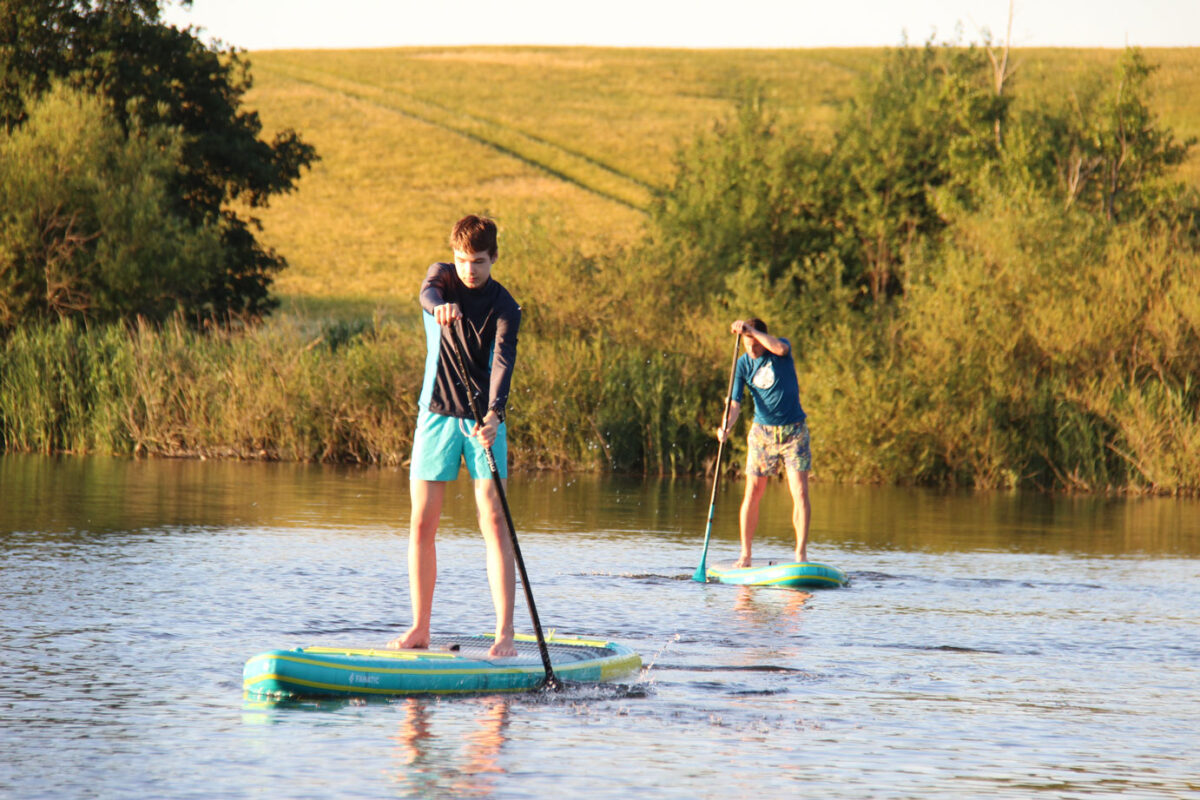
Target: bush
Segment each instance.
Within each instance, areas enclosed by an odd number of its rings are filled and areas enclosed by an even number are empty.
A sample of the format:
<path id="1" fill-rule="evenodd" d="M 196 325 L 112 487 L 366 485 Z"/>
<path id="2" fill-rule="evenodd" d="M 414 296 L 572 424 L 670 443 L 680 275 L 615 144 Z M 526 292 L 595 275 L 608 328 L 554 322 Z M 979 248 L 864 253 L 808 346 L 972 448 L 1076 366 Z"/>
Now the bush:
<path id="1" fill-rule="evenodd" d="M 27 123 L 9 133 L 0 132 L 0 329 L 35 321 L 71 317 L 103 321 L 134 315 L 161 321 L 177 310 L 193 308 L 198 291 L 222 272 L 219 230 L 211 226 L 196 226 L 172 210 L 170 186 L 183 146 L 179 132 L 162 126 L 125 135 L 100 99 L 60 86 L 32 105 Z"/>

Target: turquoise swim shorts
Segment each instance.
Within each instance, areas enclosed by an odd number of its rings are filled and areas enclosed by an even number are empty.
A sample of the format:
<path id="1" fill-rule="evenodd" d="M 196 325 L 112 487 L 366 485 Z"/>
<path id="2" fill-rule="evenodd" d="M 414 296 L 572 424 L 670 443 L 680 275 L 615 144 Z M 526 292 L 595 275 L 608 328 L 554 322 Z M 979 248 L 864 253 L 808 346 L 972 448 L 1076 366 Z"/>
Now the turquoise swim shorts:
<path id="1" fill-rule="evenodd" d="M 486 458 L 485 450 L 478 441 L 469 435 L 475 424 L 470 420 L 436 414 L 422 408 L 419 413 L 415 433 L 410 472 L 410 480 L 449 481 L 457 478 L 461 462 L 465 459 L 469 474 L 474 479 L 491 478 L 491 470 Z M 507 441 L 505 424 L 501 423 L 491 449 L 501 478 L 507 478 Z"/>

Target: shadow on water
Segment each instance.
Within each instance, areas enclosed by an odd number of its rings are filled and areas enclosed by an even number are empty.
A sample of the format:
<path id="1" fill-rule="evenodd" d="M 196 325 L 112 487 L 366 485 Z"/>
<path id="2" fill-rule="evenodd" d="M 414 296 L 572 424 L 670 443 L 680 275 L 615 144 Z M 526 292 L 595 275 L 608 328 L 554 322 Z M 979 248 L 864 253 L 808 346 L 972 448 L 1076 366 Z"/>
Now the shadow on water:
<path id="1" fill-rule="evenodd" d="M 1105 588 L 1101 584 L 1039 580 L 1023 580 L 1000 578 L 966 578 L 910 574 L 902 575 L 865 571 L 848 573 L 852 584 L 882 586 L 898 582 L 909 582 L 935 584 L 972 590 L 1016 588 L 1075 591 L 1080 590 L 1100 590 Z"/>
<path id="2" fill-rule="evenodd" d="M 808 674 L 807 670 L 797 668 L 771 664 L 751 665 L 729 665 L 725 664 L 713 665 L 683 665 L 661 664 L 654 667 L 655 671 L 723 672 L 737 673 L 741 672 L 779 674 Z"/>
<path id="3" fill-rule="evenodd" d="M 875 644 L 874 647 L 883 648 L 892 648 L 917 651 L 948 653 L 975 653 L 999 655 L 1004 655 L 1006 651 L 995 649 L 977 648 L 961 646 L 941 645 L 911 645 L 889 644 Z"/>

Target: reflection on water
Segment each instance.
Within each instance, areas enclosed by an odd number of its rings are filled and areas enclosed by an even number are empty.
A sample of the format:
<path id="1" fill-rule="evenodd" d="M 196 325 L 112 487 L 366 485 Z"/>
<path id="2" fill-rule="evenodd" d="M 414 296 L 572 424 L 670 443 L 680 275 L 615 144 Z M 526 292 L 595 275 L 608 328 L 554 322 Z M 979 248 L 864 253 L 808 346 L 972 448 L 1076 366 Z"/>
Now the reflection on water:
<path id="1" fill-rule="evenodd" d="M 135 461 L 104 458 L 54 458 L 4 455 L 0 457 L 0 533 L 73 534 L 169 527 L 278 527 L 374 528 L 406 532 L 409 506 L 407 474 L 399 469 L 180 460 Z M 1163 498 L 1064 497 L 1030 493 L 949 491 L 816 484 L 812 491 L 814 560 L 819 560 L 822 546 L 938 552 L 982 550 L 1037 553 L 1072 552 L 1093 555 L 1200 555 L 1200 501 Z M 517 533 L 562 533 L 593 540 L 633 533 L 674 541 L 702 538 L 708 507 L 708 488 L 703 480 L 589 475 L 519 474 L 512 478 L 509 492 Z M 790 528 L 790 498 L 782 484 L 769 488 L 761 507 L 760 540 L 775 547 L 762 557 L 785 557 Z M 719 543 L 736 541 L 741 487 L 727 481 L 718 499 L 714 539 Z M 448 494 L 446 517 L 449 529 L 475 531 L 474 510 L 466 480 L 459 480 Z"/>
<path id="2" fill-rule="evenodd" d="M 439 700 L 427 698 L 409 698 L 398 701 L 402 716 L 395 736 L 397 768 L 394 773 L 395 781 L 407 796 L 430 797 L 486 797 L 491 795 L 504 772 L 499 759 L 510 717 L 510 707 L 508 699 L 488 698 L 464 698 L 462 702 L 478 706 L 474 721 L 465 733 L 438 730 L 435 720 Z"/>
<path id="3" fill-rule="evenodd" d="M 810 592 L 799 590 L 780 591 L 768 594 L 749 586 L 738 586 L 734 609 L 740 619 L 759 624 L 777 623 L 781 620 L 787 620 L 798 624 L 800 613 L 812 596 Z"/>
<path id="4" fill-rule="evenodd" d="M 202 526 L 215 527 L 269 525 L 274 526 L 392 524 L 407 516 L 408 494 L 406 474 L 396 470 L 340 468 L 291 463 L 205 462 L 194 460 L 140 460 L 0 455 L 0 531 L 74 532 L 130 531 L 145 528 Z"/>

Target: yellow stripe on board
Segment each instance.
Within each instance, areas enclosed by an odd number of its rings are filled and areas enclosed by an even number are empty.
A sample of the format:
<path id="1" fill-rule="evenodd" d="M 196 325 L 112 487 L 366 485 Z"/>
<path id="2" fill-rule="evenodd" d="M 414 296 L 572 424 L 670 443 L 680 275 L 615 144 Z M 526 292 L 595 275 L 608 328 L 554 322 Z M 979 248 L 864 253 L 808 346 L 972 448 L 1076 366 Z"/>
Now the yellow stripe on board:
<path id="1" fill-rule="evenodd" d="M 556 636 L 555 630 L 551 629 L 544 637 L 547 643 L 551 643 L 569 645 L 579 645 L 593 647 L 610 648 L 613 643 L 606 640 L 585 639 Z M 515 641 L 533 642 L 537 641 L 536 635 L 531 634 L 516 634 Z M 484 634 L 490 638 L 494 638 L 494 634 Z"/>
<path id="2" fill-rule="evenodd" d="M 278 680 L 286 684 L 302 685 L 311 688 L 342 692 L 378 694 L 389 694 L 393 695 L 401 693 L 395 688 L 376 688 L 356 685 L 340 684 L 333 684 L 307 680 L 293 677 L 283 677 L 277 674 L 264 674 L 253 679 L 245 680 L 243 686 L 244 691 L 254 684 L 269 680 Z M 480 688 L 476 686 L 459 689 L 421 689 L 420 694 L 480 693 Z M 489 687 L 486 691 L 490 692 L 513 691 L 527 691 L 527 687 Z M 446 674 L 440 671 L 434 674 Z"/>
<path id="3" fill-rule="evenodd" d="M 428 675 L 432 674 L 445 675 L 508 674 L 517 674 L 534 671 L 531 667 L 511 667 L 491 666 L 483 668 L 441 668 L 431 669 L 365 666 L 361 664 L 344 664 L 278 653 L 254 657 L 249 663 L 266 658 L 285 660 L 295 663 L 312 665 L 326 668 L 360 672 L 403 675 Z"/>
<path id="4" fill-rule="evenodd" d="M 449 658 L 460 658 L 459 653 L 416 648 L 409 649 L 377 648 L 344 648 L 333 646 L 312 646 L 303 648 L 304 652 L 327 654 L 343 653 L 348 655 L 389 657 L 404 659 Z M 608 648 L 612 643 L 605 640 L 585 639 L 556 636 L 554 630 L 550 630 L 544 637 L 546 642 L 571 646 L 582 646 Z M 515 634 L 514 641 L 534 643 L 538 640 L 533 634 Z M 494 639 L 494 634 L 481 634 L 481 638 Z"/>
<path id="5" fill-rule="evenodd" d="M 641 657 L 634 652 L 619 660 L 606 663 L 601 666 L 601 680 L 603 680 L 630 672 L 639 669 L 642 665 Z"/>
<path id="6" fill-rule="evenodd" d="M 821 576 L 809 575 L 802 578 L 798 578 L 794 576 L 790 577 L 785 577 L 762 582 L 756 585 L 771 585 L 781 583 L 788 583 L 803 579 L 807 581 L 823 581 L 829 583 L 841 583 L 837 579 Z"/>

